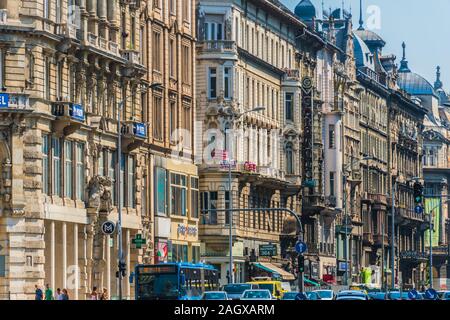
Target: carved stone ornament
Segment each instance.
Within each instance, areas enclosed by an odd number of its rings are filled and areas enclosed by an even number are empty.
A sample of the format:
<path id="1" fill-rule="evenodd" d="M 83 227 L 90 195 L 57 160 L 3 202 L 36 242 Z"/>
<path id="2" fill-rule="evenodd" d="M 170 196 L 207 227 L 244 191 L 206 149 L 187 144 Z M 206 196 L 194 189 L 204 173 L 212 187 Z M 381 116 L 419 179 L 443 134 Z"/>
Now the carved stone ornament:
<path id="1" fill-rule="evenodd" d="M 92 178 L 89 183 L 88 188 L 89 193 L 88 208 L 96 209 L 100 212 L 110 212 L 112 209 L 112 201 L 111 194 L 112 182 L 110 177 L 105 177 L 96 175 Z"/>

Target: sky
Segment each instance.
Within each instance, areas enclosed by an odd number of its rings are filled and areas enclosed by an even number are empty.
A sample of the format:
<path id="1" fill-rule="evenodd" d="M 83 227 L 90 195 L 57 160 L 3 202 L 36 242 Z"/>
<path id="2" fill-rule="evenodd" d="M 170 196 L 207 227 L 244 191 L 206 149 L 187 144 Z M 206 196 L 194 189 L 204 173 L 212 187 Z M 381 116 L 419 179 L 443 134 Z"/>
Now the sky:
<path id="1" fill-rule="evenodd" d="M 441 76 L 446 92 L 450 91 L 450 20 L 447 16 L 450 12 L 450 0 L 363 0 L 363 16 L 365 23 L 364 27 L 377 33 L 385 40 L 386 44 L 382 54 L 395 54 L 399 65 L 402 55 L 402 42 L 406 42 L 406 57 L 409 62 L 409 68 L 424 77 L 433 85 L 436 78 L 436 65 L 441 67 Z M 359 13 L 359 0 L 344 0 L 344 9 L 352 12 L 354 29 L 358 29 Z M 342 7 L 343 0 L 323 0 L 325 8 L 333 8 Z M 279 0 L 293 11 L 299 0 Z M 310 0 L 316 7 L 317 14 L 321 14 L 322 6 L 322 0 Z"/>

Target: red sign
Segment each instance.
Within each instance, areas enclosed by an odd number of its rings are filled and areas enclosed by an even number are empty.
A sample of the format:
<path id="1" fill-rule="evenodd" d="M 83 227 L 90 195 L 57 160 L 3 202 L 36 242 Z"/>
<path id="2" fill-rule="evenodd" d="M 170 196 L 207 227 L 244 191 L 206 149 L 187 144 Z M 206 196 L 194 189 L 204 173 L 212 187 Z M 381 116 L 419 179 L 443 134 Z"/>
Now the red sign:
<path id="1" fill-rule="evenodd" d="M 324 282 L 332 284 L 335 283 L 335 277 L 332 275 L 323 275 L 323 280 Z"/>
<path id="2" fill-rule="evenodd" d="M 244 170 L 247 171 L 252 172 L 256 172 L 257 170 L 256 164 L 251 162 L 246 162 L 244 165 Z"/>

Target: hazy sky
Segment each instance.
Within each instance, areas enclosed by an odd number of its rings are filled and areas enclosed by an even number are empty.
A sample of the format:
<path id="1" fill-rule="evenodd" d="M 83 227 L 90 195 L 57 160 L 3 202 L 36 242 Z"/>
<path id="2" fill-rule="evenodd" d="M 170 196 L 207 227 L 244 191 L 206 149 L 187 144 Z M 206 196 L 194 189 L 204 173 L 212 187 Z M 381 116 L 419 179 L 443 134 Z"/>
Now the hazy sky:
<path id="1" fill-rule="evenodd" d="M 378 6 L 380 14 L 380 28 L 371 30 L 379 34 L 387 43 L 382 54 L 394 53 L 397 57 L 398 65 L 402 56 L 402 41 L 406 42 L 406 55 L 411 70 L 423 76 L 434 85 L 436 74 L 436 65 L 441 66 L 442 79 L 446 91 L 450 91 L 450 0 L 363 0 L 363 14 L 365 22 L 372 16 L 367 10 L 371 6 Z M 358 28 L 359 14 L 359 0 L 344 0 L 344 8 L 349 11 L 351 6 L 354 29 Z M 342 7 L 342 0 L 324 0 L 324 8 L 330 8 Z M 280 0 L 293 11 L 299 0 Z M 314 4 L 319 15 L 322 9 L 322 0 L 311 0 Z"/>

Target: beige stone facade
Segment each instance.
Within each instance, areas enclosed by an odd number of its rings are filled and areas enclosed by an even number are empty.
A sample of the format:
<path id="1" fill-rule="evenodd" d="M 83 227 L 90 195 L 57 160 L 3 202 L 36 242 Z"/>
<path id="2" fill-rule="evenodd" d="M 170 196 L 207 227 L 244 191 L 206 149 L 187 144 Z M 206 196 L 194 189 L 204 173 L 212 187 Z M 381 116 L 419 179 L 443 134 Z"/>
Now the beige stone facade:
<path id="1" fill-rule="evenodd" d="M 149 216 L 148 195 L 150 159 L 148 155 L 146 127 L 142 105 L 146 70 L 141 58 L 140 26 L 145 25 L 146 1 L 129 3 L 102 0 L 72 1 L 41 0 L 37 1 L 8 0 L 0 3 L 2 15 L 0 39 L 1 65 L 3 69 L 1 94 L 9 98 L 9 104 L 1 111 L 2 157 L 0 240 L 5 261 L 5 275 L 0 278 L 0 299 L 34 299 L 34 286 L 48 284 L 53 288 L 67 288 L 72 299 L 84 299 L 93 286 L 108 288 L 111 296 L 117 296 L 117 234 L 110 239 L 101 233 L 100 226 L 106 220 L 117 221 L 118 190 L 116 173 L 118 105 L 124 100 L 122 119 L 122 151 L 123 237 L 124 258 L 127 263 L 127 276 L 137 262 L 150 261 L 154 253 L 132 248 L 131 240 L 138 232 L 151 242 L 152 233 Z M 132 297 L 133 291 L 126 276 L 123 283 L 125 297 Z"/>

